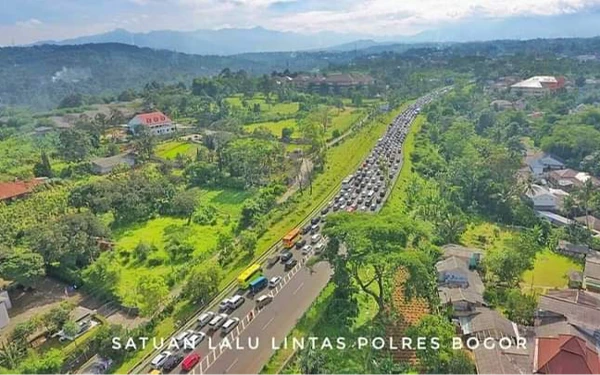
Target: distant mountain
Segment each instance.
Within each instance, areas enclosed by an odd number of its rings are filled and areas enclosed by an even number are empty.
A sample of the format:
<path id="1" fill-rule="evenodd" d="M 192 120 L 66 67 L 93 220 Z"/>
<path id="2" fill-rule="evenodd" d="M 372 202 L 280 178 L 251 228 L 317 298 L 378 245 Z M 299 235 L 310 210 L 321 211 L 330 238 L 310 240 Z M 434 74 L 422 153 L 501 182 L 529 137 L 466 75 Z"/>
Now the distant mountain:
<path id="1" fill-rule="evenodd" d="M 322 49 L 342 43 L 349 43 L 361 37 L 356 35 L 323 32 L 315 34 L 304 34 L 269 30 L 259 27 L 248 29 L 240 29 L 236 28 L 213 30 L 179 31 L 162 30 L 145 33 L 133 33 L 123 29 L 117 29 L 106 33 L 58 41 L 43 41 L 34 44 L 78 45 L 92 43 L 120 43 L 165 50 L 204 55 L 230 55 L 244 53 L 313 50 Z"/>
<path id="2" fill-rule="evenodd" d="M 325 48 L 323 50 L 329 51 L 342 52 L 346 52 L 355 50 L 359 50 L 367 48 L 384 44 L 389 44 L 391 43 L 378 42 L 374 40 L 370 39 L 366 39 L 362 40 L 357 40 L 347 43 L 340 44 Z"/>

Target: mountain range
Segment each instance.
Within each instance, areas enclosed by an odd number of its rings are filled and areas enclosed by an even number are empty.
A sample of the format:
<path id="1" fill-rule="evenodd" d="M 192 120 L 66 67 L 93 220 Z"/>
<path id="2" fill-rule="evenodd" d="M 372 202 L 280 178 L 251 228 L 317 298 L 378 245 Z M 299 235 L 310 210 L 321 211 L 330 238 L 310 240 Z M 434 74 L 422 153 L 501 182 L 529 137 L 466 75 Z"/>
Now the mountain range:
<path id="1" fill-rule="evenodd" d="M 246 29 L 238 28 L 186 31 L 161 30 L 144 33 L 135 33 L 122 29 L 118 29 L 105 33 L 57 41 L 42 41 L 34 44 L 76 45 L 94 43 L 120 43 L 152 48 L 202 55 L 232 55 L 246 53 L 289 51 L 319 51 L 342 52 L 367 49 L 379 51 L 385 50 L 387 46 L 399 44 L 482 41 L 504 39 L 523 39 L 573 37 L 590 37 L 600 35 L 600 10 L 550 16 L 526 16 L 503 18 L 474 17 L 434 28 L 409 36 L 388 35 L 380 36 L 326 32 L 308 34 L 270 30 L 260 27 Z"/>

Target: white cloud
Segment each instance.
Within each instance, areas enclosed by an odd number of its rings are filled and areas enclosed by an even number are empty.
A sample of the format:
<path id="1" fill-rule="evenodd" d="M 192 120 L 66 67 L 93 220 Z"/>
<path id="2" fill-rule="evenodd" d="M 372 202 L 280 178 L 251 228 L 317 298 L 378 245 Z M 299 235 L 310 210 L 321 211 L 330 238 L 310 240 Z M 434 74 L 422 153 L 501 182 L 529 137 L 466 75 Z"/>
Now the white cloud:
<path id="1" fill-rule="evenodd" d="M 19 21 L 15 23 L 17 25 L 15 26 L 24 27 L 30 27 L 28 28 L 36 27 L 42 25 L 42 22 L 39 20 L 35 18 L 32 18 L 25 21 Z"/>

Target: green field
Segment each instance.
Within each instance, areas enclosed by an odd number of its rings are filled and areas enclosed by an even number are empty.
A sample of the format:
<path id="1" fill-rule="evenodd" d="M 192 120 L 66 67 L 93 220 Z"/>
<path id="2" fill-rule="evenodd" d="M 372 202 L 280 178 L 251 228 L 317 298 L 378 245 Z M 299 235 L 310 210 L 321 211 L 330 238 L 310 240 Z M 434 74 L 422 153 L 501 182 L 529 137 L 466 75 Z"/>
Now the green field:
<path id="1" fill-rule="evenodd" d="M 294 129 L 294 133 L 292 134 L 292 138 L 300 138 L 301 136 L 297 128 L 297 123 L 295 119 L 288 119 L 288 120 L 265 122 L 256 123 L 244 126 L 244 128 L 247 132 L 252 133 L 256 129 L 260 127 L 265 127 L 269 129 L 273 135 L 279 138 L 281 137 L 283 128 L 290 128 Z"/>
<path id="2" fill-rule="evenodd" d="M 256 95 L 251 99 L 247 99 L 248 107 L 246 108 L 252 109 L 255 104 L 259 104 L 261 108 L 261 113 L 266 114 L 272 114 L 287 115 L 295 113 L 299 110 L 299 102 L 290 102 L 267 104 L 263 95 Z M 242 101 L 242 96 L 238 95 L 224 99 L 233 107 L 243 108 Z M 276 98 L 271 100 L 275 103 Z"/>
<path id="3" fill-rule="evenodd" d="M 137 224 L 115 231 L 116 245 L 117 251 L 131 253 L 138 243 L 143 242 L 155 245 L 158 250 L 151 257 L 165 260 L 162 264 L 150 267 L 145 263 L 140 264 L 134 261 L 123 264 L 120 283 L 118 287 L 120 296 L 124 296 L 130 290 L 137 277 L 137 273 L 149 271 L 165 276 L 174 269 L 168 260 L 168 254 L 164 251 L 165 241 L 168 233 L 179 232 L 184 233 L 195 249 L 194 258 L 199 259 L 206 259 L 216 244 L 217 234 L 227 228 L 226 220 L 232 225 L 239 219 L 243 201 L 252 195 L 246 192 L 222 190 L 200 191 L 200 205 L 213 205 L 219 211 L 219 218 L 216 225 L 212 226 L 192 223 L 188 226 L 185 219 L 169 217 L 161 217 L 155 218 L 141 224 Z"/>
<path id="4" fill-rule="evenodd" d="M 544 292 L 548 289 L 555 288 L 564 288 L 568 286 L 568 273 L 571 271 L 583 271 L 583 266 L 572 259 L 563 255 L 551 251 L 547 249 L 537 254 L 533 270 L 526 271 L 523 275 L 523 279 L 520 287 L 525 291 L 537 291 Z"/>
<path id="5" fill-rule="evenodd" d="M 196 156 L 196 153 L 199 146 L 195 143 L 182 141 L 170 141 L 157 145 L 155 153 L 159 157 L 165 159 L 172 160 L 176 158 L 180 154 L 184 156 L 192 157 L 192 158 Z"/>

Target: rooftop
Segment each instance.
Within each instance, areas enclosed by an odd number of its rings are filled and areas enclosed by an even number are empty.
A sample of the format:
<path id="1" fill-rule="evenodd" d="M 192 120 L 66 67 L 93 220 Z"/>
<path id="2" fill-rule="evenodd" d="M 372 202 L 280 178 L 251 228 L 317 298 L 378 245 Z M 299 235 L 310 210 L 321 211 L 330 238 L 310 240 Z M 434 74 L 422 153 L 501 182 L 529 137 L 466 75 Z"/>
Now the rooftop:
<path id="1" fill-rule="evenodd" d="M 46 178 L 38 178 L 28 181 L 1 182 L 0 183 L 0 201 L 19 197 L 28 193 L 32 191 L 38 185 L 46 181 Z"/>
<path id="2" fill-rule="evenodd" d="M 596 374 L 600 373 L 600 360 L 596 351 L 588 346 L 584 340 L 578 337 L 571 335 L 560 335 L 557 337 L 541 337 L 537 339 L 534 360 L 534 371 L 538 373 L 553 374 Z"/>
<path id="3" fill-rule="evenodd" d="M 481 335 L 485 337 L 492 337 L 498 339 L 505 337 L 518 337 L 518 330 L 515 324 L 496 311 L 485 307 L 476 308 L 476 314 L 465 318 L 459 318 L 463 332 L 466 335 L 470 334 Z"/>
<path id="4" fill-rule="evenodd" d="M 532 77 L 514 84 L 510 87 L 515 88 L 543 88 L 545 84 L 557 84 L 558 80 L 552 76 L 534 76 Z"/>

